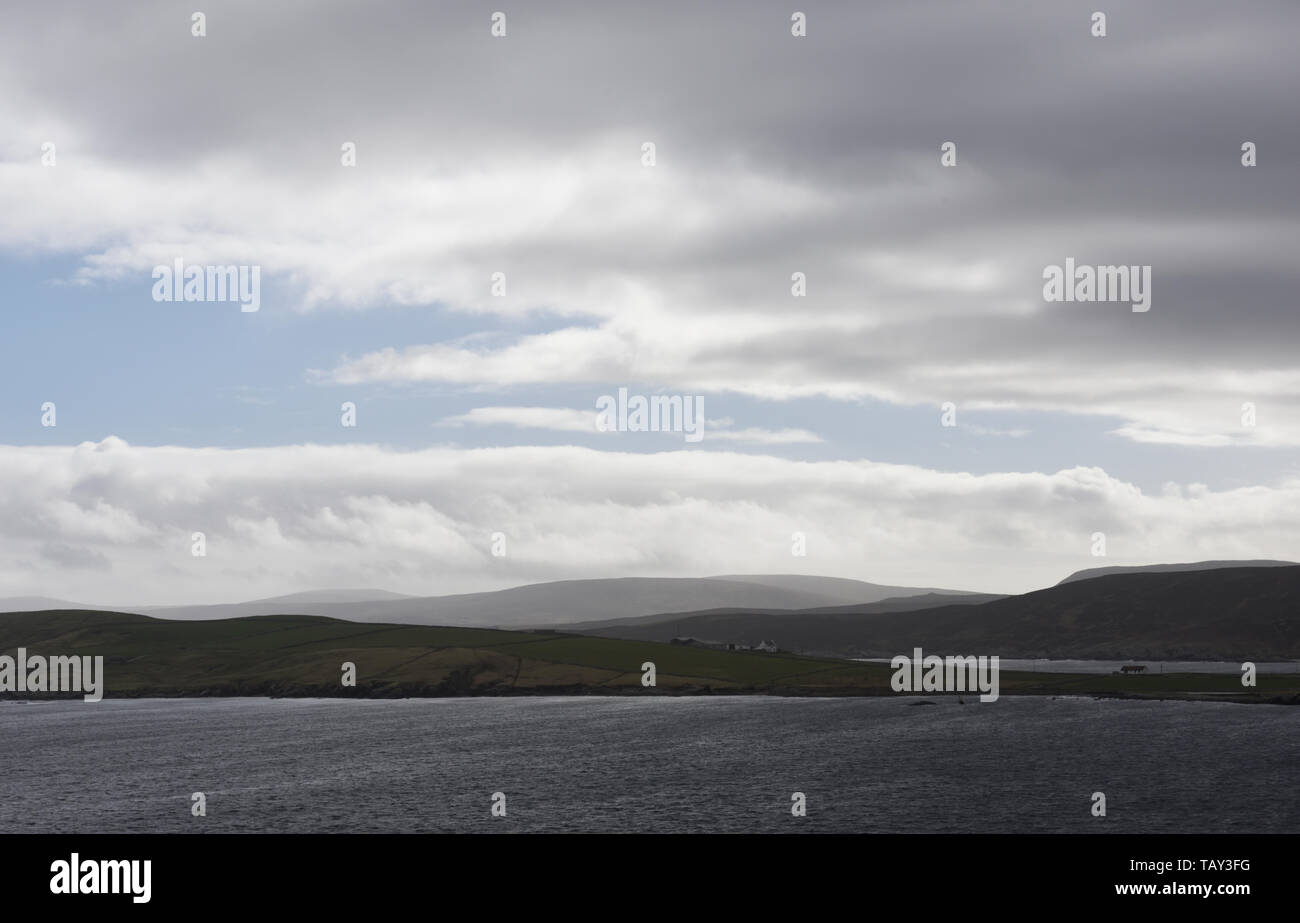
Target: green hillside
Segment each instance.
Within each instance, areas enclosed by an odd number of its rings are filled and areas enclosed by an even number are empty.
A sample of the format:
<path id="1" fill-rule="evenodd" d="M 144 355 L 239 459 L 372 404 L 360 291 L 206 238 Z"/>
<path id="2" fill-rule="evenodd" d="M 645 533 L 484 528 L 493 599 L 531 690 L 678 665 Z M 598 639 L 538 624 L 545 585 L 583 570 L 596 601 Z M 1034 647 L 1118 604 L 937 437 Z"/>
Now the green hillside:
<path id="1" fill-rule="evenodd" d="M 258 695 L 392 697 L 542 694 L 679 694 L 892 695 L 889 666 L 792 655 L 720 651 L 646 641 L 609 639 L 553 632 L 382 625 L 349 622 L 314 616 L 283 615 L 207 621 L 172 621 L 131 614 L 64 610 L 0 614 L 0 653 L 11 655 L 21 646 L 31 655 L 104 656 L 105 697 Z M 1134 677 L 1002 672 L 1001 694 L 1089 694 L 1175 697 L 1187 695 L 1232 695 L 1247 701 L 1275 700 L 1300 695 L 1300 675 L 1260 676 L 1258 689 L 1244 693 L 1236 677 L 1189 674 Z M 657 686 L 641 686 L 641 665 L 648 660 L 656 665 Z M 356 664 L 357 686 L 345 688 L 340 682 L 344 661 Z M 18 693 L 0 693 L 0 698 L 22 698 Z"/>
<path id="2" fill-rule="evenodd" d="M 917 646 L 934 653 L 995 653 L 1002 657 L 1041 658 L 1281 661 L 1300 658 L 1300 565 L 1107 575 L 1067 582 L 1043 590 L 970 604 L 944 604 L 929 608 L 862 606 L 798 611 L 736 610 L 678 614 L 626 624 L 613 623 L 582 629 L 605 637 L 665 641 L 677 636 L 752 644 L 769 637 L 783 649 L 843 657 L 889 657 Z"/>
<path id="3" fill-rule="evenodd" d="M 616 640 L 559 633 L 356 623 L 314 616 L 282 615 L 207 621 L 168 621 L 140 615 L 83 611 L 0 614 L 0 651 L 11 654 L 21 645 L 30 653 L 104 655 L 107 696 L 158 694 L 195 695 L 435 695 L 583 691 L 641 691 L 641 664 L 654 662 L 658 691 L 774 690 L 795 686 L 808 691 L 860 691 L 887 684 L 887 671 L 874 666 L 793 656 L 718 652 L 660 643 Z M 357 687 L 344 689 L 339 682 L 344 661 L 357 665 Z"/>

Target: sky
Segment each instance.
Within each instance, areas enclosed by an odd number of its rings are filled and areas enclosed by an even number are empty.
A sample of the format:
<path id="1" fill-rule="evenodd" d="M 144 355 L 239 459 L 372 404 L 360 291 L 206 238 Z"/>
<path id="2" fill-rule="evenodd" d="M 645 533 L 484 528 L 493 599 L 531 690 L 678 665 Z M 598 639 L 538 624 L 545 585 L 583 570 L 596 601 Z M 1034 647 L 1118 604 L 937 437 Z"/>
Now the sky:
<path id="1" fill-rule="evenodd" d="M 1096 2 L 670 3 L 203 3 L 203 36 L 187 11 L 165 3 L 50 2 L 7 11 L 0 64 L 0 593 L 124 605 L 218 602 L 330 587 L 371 586 L 415 594 L 466 592 L 565 578 L 793 572 L 997 592 L 1034 590 L 1083 567 L 1229 558 L 1300 558 L 1300 368 L 1297 364 L 1300 201 L 1299 7 L 1290 1 L 1116 3 L 1096 36 Z M 1065 263 L 1151 267 L 1151 304 L 1044 300 L 1044 270 Z M 597 402 L 620 391 L 703 401 L 705 434 L 597 430 Z M 154 300 L 156 266 L 257 266 L 261 302 Z"/>

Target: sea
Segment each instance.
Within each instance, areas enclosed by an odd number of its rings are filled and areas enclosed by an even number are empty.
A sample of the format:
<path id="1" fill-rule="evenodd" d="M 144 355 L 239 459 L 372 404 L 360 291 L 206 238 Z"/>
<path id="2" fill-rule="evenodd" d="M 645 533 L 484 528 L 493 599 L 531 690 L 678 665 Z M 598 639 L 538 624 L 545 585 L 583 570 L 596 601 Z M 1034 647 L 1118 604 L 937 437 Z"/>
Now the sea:
<path id="1" fill-rule="evenodd" d="M 1107 674 L 1119 672 L 1126 666 L 1143 666 L 1147 674 L 1179 673 L 1230 674 L 1242 675 L 1242 661 L 1188 661 L 1064 659 L 1033 659 L 999 658 L 999 670 L 1010 671 L 1084 674 Z M 1300 674 L 1300 661 L 1255 662 L 1256 674 Z M 852 658 L 858 662 L 879 663 L 890 663 L 893 658 Z"/>
<path id="2" fill-rule="evenodd" d="M 1300 833 L 1300 708 L 1276 705 L 1005 696 L 992 703 L 941 697 L 814 698 L 654 696 L 374 700 L 245 698 L 19 702 L 0 703 L 0 833 L 650 832 L 995 833 Z"/>

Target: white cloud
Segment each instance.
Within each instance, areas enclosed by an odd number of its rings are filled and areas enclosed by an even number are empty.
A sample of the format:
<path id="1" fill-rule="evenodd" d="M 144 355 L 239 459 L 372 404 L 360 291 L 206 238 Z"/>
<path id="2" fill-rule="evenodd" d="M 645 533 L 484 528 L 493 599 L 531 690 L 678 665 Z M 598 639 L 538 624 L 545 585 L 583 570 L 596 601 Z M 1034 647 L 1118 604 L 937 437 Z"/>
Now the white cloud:
<path id="1" fill-rule="evenodd" d="M 0 447 L 0 595 L 44 594 L 114 604 L 213 602 L 349 584 L 428 594 L 478 590 L 551 579 L 628 575 L 669 576 L 748 572 L 804 572 L 905 584 L 1016 592 L 1055 582 L 1070 571 L 1100 564 L 1235 558 L 1300 558 L 1300 480 L 1230 491 L 1171 484 L 1152 496 L 1093 467 L 1046 474 L 1009 472 L 977 476 L 865 461 L 795 462 L 766 455 L 676 450 L 652 454 L 617 453 L 577 447 L 443 448 L 402 452 L 367 445 L 224 449 L 133 446 L 111 439 L 75 447 Z M 509 557 L 491 557 L 489 536 L 499 530 L 509 536 Z M 1106 532 L 1110 558 L 1090 557 L 1090 535 Z M 207 534 L 208 557 L 190 556 L 193 531 Z M 791 557 L 791 533 L 806 533 L 808 557 Z"/>
<path id="2" fill-rule="evenodd" d="M 1226 20 L 1210 2 L 1145 3 L 1099 54 L 1047 9 L 1000 18 L 958 1 L 935 13 L 904 2 L 826 11 L 807 41 L 793 41 L 775 4 L 621 6 L 598 18 L 579 3 L 556 3 L 495 44 L 482 26 L 428 5 L 406 4 L 390 17 L 360 17 L 353 4 L 321 2 L 305 13 L 231 1 L 200 43 L 163 3 L 138 3 L 81 31 L 39 5 L 13 11 L 1 40 L 0 247 L 5 253 L 73 255 L 78 282 L 138 284 L 144 298 L 152 266 L 173 261 L 260 264 L 270 313 L 436 304 L 491 324 L 528 317 L 533 332 L 368 348 L 315 371 L 316 380 L 341 383 L 440 382 L 477 387 L 634 381 L 676 391 L 998 407 L 1119 417 L 1121 439 L 1199 446 L 1300 446 L 1300 379 L 1294 371 L 1297 214 L 1293 172 L 1270 166 L 1268 150 L 1292 150 L 1295 4 L 1256 2 Z M 1100 304 L 1044 305 L 1040 271 L 1070 255 L 1085 263 L 1139 263 L 1155 267 L 1152 312 Z M 1236 144 L 1205 112 L 1227 112 L 1271 137 L 1254 172 L 1236 165 Z M 1201 83 L 1207 46 L 1232 63 L 1208 86 Z M 954 136 L 962 147 L 957 168 L 939 167 L 937 142 Z M 1242 401 L 1260 403 L 1259 425 L 1246 432 L 1235 422 Z M 358 167 L 339 166 L 340 141 L 358 143 Z M 40 144 L 58 141 L 58 167 L 39 166 Z M 657 166 L 640 166 L 640 145 L 655 139 Z M 807 273 L 807 297 L 791 296 L 793 271 Z M 507 273 L 507 296 L 491 295 L 491 273 Z M 908 94 L 860 91 L 861 87 L 908 85 Z M 46 49 L 57 41 L 63 56 L 51 69 Z M 816 68 L 793 63 L 815 48 Z"/>
<path id="3" fill-rule="evenodd" d="M 777 445 L 819 443 L 823 442 L 822 438 L 807 430 L 795 428 L 785 428 L 777 430 L 754 427 L 747 427 L 742 429 L 706 429 L 705 438 L 710 441 L 726 441 L 767 445 Z"/>
<path id="4" fill-rule="evenodd" d="M 473 408 L 467 412 L 444 418 L 441 423 L 451 425 L 506 425 L 519 428 L 552 430 L 565 432 L 600 433 L 596 426 L 597 412 L 565 408 L 495 406 Z"/>
<path id="5" fill-rule="evenodd" d="M 569 408 L 493 406 L 473 408 L 464 413 L 446 417 L 440 422 L 445 425 L 474 425 L 478 426 L 505 425 L 523 429 L 534 429 L 581 433 L 602 433 L 597 428 L 597 410 L 587 411 Z M 799 428 L 768 429 L 760 427 L 732 428 L 734 421 L 729 418 L 706 421 L 704 440 L 770 445 L 819 443 L 824 441 L 814 433 Z"/>

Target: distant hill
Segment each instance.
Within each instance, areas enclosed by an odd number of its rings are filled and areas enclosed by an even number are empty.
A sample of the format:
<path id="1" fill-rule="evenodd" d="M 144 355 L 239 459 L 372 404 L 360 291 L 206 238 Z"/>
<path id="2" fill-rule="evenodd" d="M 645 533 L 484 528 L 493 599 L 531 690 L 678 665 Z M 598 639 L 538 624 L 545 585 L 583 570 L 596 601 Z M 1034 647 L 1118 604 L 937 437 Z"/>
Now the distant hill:
<path id="1" fill-rule="evenodd" d="M 1104 576 L 1124 574 L 1178 572 L 1247 567 L 1281 567 L 1300 566 L 1295 562 L 1272 560 L 1225 560 L 1186 563 L 1128 566 L 1112 566 L 1091 568 L 1078 571 L 1061 580 L 1057 585 Z"/>
<path id="2" fill-rule="evenodd" d="M 1300 566 L 1276 567 L 1266 566 L 1099 576 L 1017 596 L 902 611 L 892 602 L 873 611 L 871 607 L 780 612 L 758 610 L 700 613 L 633 624 L 583 627 L 585 631 L 607 637 L 668 640 L 678 635 L 725 641 L 774 640 L 781 649 L 840 656 L 889 657 L 921 647 L 928 653 L 1059 658 L 1285 660 L 1300 658 Z"/>
<path id="3" fill-rule="evenodd" d="M 843 624 L 854 624 L 868 617 L 885 613 L 911 611 L 949 605 L 975 605 L 1005 597 L 994 594 L 963 593 L 926 593 L 915 596 L 893 597 L 863 605 L 835 606 L 794 610 L 784 609 L 726 608 L 682 613 L 661 613 L 644 617 L 577 623 L 566 626 L 566 630 L 620 638 L 667 641 L 681 636 L 705 640 L 736 641 L 751 645 L 774 637 L 773 632 L 789 638 L 793 622 L 797 636 L 804 640 L 795 649 L 816 649 L 822 626 L 830 627 L 830 637 L 838 637 Z"/>
<path id="4" fill-rule="evenodd" d="M 53 609 L 67 609 L 113 611 L 108 607 L 98 607 L 42 596 L 25 596 L 21 597 L 10 597 L 0 598 L 0 613 L 7 612 L 17 612 Z"/>
<path id="5" fill-rule="evenodd" d="M 229 611 L 231 615 L 273 614 L 307 606 L 339 604 L 363 604 L 375 602 L 409 599 L 413 597 L 380 589 L 329 589 L 303 592 L 239 603 L 210 606 L 115 606 L 88 604 L 41 596 L 8 597 L 0 598 L 0 613 L 51 610 L 128 612 L 155 615 L 159 617 L 185 617 L 195 609 L 209 614 Z M 198 617 L 217 617 L 212 614 Z"/>
<path id="6" fill-rule="evenodd" d="M 903 587 L 870 583 L 855 579 L 802 575 L 720 575 L 711 579 L 750 583 L 796 592 L 814 593 L 826 598 L 828 604 L 855 604 L 872 603 L 891 598 L 908 597 L 927 594 L 962 595 L 977 595 L 968 591 L 922 587 Z"/>
<path id="7" fill-rule="evenodd" d="M 368 588 L 366 589 L 328 589 L 300 592 L 254 601 L 260 603 L 337 603 L 370 602 L 385 600 L 410 599 L 415 597 L 385 590 Z"/>
<path id="8" fill-rule="evenodd" d="M 671 612 L 733 607 L 792 609 L 870 603 L 891 597 L 918 595 L 934 590 L 880 585 L 854 580 L 799 575 L 741 576 L 700 578 L 624 578 L 560 581 L 528 585 L 498 591 L 444 596 L 361 599 L 353 601 L 307 598 L 316 594 L 301 594 L 273 599 L 221 605 L 129 608 L 134 612 L 173 619 L 217 619 L 279 614 L 308 614 L 355 621 L 452 626 L 503 627 L 539 627 L 635 617 Z M 959 596 L 961 591 L 939 591 Z"/>

